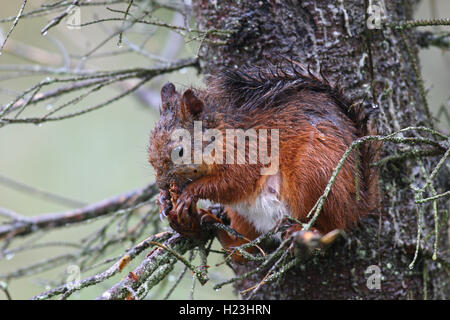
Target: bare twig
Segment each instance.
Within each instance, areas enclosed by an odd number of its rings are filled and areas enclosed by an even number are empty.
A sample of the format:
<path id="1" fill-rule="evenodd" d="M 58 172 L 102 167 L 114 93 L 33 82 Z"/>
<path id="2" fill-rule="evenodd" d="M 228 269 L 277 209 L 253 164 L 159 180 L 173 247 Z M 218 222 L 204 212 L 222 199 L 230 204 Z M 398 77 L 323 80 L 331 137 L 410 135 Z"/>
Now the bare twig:
<path id="1" fill-rule="evenodd" d="M 70 224 L 75 224 L 109 214 L 110 213 L 125 208 L 150 200 L 159 190 L 152 184 L 147 187 L 128 192 L 124 194 L 116 196 L 88 206 L 81 209 L 72 210 L 60 213 L 52 213 L 33 217 L 29 217 L 26 221 L 15 221 L 8 225 L 4 225 L 0 226 L 0 239 L 29 235 L 39 230 L 54 229 Z"/>
<path id="2" fill-rule="evenodd" d="M 41 34 L 44 35 L 45 35 L 48 33 L 49 29 L 55 26 L 61 22 L 74 8 L 74 7 L 79 5 L 81 0 L 73 0 L 73 1 L 70 6 L 68 6 L 66 10 L 53 19 L 41 30 Z"/>
<path id="3" fill-rule="evenodd" d="M 69 207 L 79 207 L 87 205 L 84 202 L 72 199 L 65 196 L 60 195 L 39 189 L 28 185 L 18 181 L 2 175 L 0 175 L 0 183 L 7 187 L 26 193 L 48 200 Z"/>
<path id="4" fill-rule="evenodd" d="M 0 289 L 5 293 L 6 297 L 8 300 L 12 300 L 11 296 L 9 292 L 7 284 L 4 282 L 0 282 Z"/>
<path id="5" fill-rule="evenodd" d="M 133 3 L 133 0 L 129 0 L 129 3 L 125 12 L 123 20 L 124 20 L 124 24 L 126 20 L 129 13 L 129 11 Z M 120 32 L 119 37 L 118 43 L 118 47 L 120 47 L 122 46 L 122 42 L 123 32 Z M 124 29 L 123 25 L 122 28 L 123 29 Z"/>
<path id="6" fill-rule="evenodd" d="M 39 300 L 48 299 L 53 297 L 57 295 L 64 294 L 67 296 L 76 291 L 86 287 L 94 285 L 107 279 L 122 271 L 129 262 L 141 253 L 147 248 L 151 247 L 151 241 L 164 241 L 170 233 L 160 233 L 162 234 L 153 235 L 146 239 L 127 251 L 120 259 L 109 268 L 103 272 L 87 278 L 81 281 L 75 286 L 70 286 L 65 284 L 49 291 L 43 293 L 34 297 L 34 299 Z"/>
<path id="7" fill-rule="evenodd" d="M 17 25 L 22 15 L 22 14 L 27 2 L 27 0 L 24 0 L 20 9 L 13 23 L 13 24 L 5 37 L 4 41 L 3 42 L 0 47 L 0 56 L 2 53 L 2 51 L 6 43 L 12 32 Z"/>
<path id="8" fill-rule="evenodd" d="M 141 68 L 99 73 L 90 72 L 85 75 L 72 78 L 61 79 L 53 78 L 48 78 L 28 89 L 0 110 L 0 127 L 7 124 L 22 123 L 29 123 L 38 124 L 50 121 L 58 121 L 75 117 L 104 107 L 130 94 L 152 78 L 159 75 L 186 67 L 194 66 L 198 63 L 195 57 L 190 59 L 182 59 L 173 63 L 169 63 L 162 66 L 147 69 Z M 88 94 L 99 89 L 105 85 L 130 78 L 141 78 L 139 82 L 120 94 L 99 104 L 89 107 L 77 112 L 70 113 L 60 116 L 56 116 L 50 117 L 49 115 L 54 113 L 62 108 L 57 108 L 46 115 L 42 117 L 16 118 L 8 118 L 4 116 L 8 114 L 14 109 L 27 107 L 27 105 L 69 92 L 94 85 L 96 85 L 93 90 L 78 97 L 72 100 L 71 103 L 78 101 L 83 98 Z M 41 95 L 35 95 L 33 99 L 26 99 L 25 96 L 45 86 L 58 83 L 67 83 L 65 82 L 79 83 L 71 86 L 59 88 L 55 91 L 50 91 Z M 89 80 L 93 81 L 81 83 L 78 81 L 87 81 Z M 68 102 L 61 107 L 68 106 Z M 94 82 L 92 79 L 98 79 Z"/>

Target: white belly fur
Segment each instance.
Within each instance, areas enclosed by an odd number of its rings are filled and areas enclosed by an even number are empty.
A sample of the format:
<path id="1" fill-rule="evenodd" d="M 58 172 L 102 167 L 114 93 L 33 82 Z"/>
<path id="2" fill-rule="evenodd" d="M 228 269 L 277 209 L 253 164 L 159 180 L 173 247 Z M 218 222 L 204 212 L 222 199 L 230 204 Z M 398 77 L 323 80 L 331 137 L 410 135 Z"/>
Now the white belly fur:
<path id="1" fill-rule="evenodd" d="M 253 225 L 256 230 L 261 233 L 265 233 L 274 228 L 278 221 L 280 221 L 285 215 L 289 215 L 289 211 L 284 203 L 280 199 L 280 187 L 281 179 L 279 174 L 267 177 L 262 189 L 256 197 L 253 202 L 241 202 L 233 204 L 225 204 L 235 211 Z M 198 205 L 203 208 L 207 208 L 213 204 L 213 202 L 204 199 L 200 199 Z"/>
<path id="2" fill-rule="evenodd" d="M 262 189 L 251 204 L 247 201 L 234 204 L 228 206 L 235 210 L 243 217 L 253 225 L 258 232 L 263 233 L 267 232 L 273 228 L 285 215 L 289 215 L 287 207 L 280 199 L 280 187 L 281 179 L 279 174 L 267 177 Z"/>

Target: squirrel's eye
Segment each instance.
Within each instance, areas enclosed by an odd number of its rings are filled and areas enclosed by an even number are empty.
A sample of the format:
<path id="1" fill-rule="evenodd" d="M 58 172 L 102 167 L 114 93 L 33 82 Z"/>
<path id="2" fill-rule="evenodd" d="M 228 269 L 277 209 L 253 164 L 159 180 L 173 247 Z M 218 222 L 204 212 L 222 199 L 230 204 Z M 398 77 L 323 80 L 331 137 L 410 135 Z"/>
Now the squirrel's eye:
<path id="1" fill-rule="evenodd" d="M 184 151 L 183 147 L 182 146 L 178 146 L 174 148 L 173 151 L 177 153 L 178 153 L 179 157 L 183 157 Z"/>

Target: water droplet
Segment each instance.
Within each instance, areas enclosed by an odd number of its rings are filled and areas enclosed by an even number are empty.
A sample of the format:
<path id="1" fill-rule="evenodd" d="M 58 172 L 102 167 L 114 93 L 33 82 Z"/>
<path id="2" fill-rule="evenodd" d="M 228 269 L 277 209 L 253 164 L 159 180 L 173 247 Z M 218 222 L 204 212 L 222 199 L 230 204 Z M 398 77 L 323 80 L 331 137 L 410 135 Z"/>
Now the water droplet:
<path id="1" fill-rule="evenodd" d="M 7 253 L 5 256 L 6 260 L 11 260 L 14 256 L 14 254 L 12 253 Z"/>
<path id="2" fill-rule="evenodd" d="M 49 104 L 47 104 L 46 108 L 47 110 L 51 110 L 53 107 L 53 105 Z"/>
<path id="3" fill-rule="evenodd" d="M 44 36 L 46 36 L 48 33 L 48 31 L 46 31 L 41 34 Z"/>

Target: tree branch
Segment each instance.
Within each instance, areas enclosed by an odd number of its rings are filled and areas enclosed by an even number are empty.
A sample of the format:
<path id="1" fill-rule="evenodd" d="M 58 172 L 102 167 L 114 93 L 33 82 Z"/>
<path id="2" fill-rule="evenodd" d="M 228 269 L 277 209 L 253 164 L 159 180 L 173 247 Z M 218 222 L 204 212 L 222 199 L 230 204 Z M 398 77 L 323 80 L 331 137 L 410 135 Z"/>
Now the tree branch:
<path id="1" fill-rule="evenodd" d="M 27 218 L 27 221 L 13 221 L 8 225 L 4 225 L 0 226 L 0 239 L 8 239 L 19 236 L 24 236 L 42 230 L 54 229 L 71 224 L 75 224 L 103 216 L 120 209 L 129 208 L 149 200 L 159 192 L 155 184 L 151 184 L 146 187 L 115 196 L 97 203 L 85 207 L 80 209 L 72 210 L 60 213 L 51 213 Z"/>

